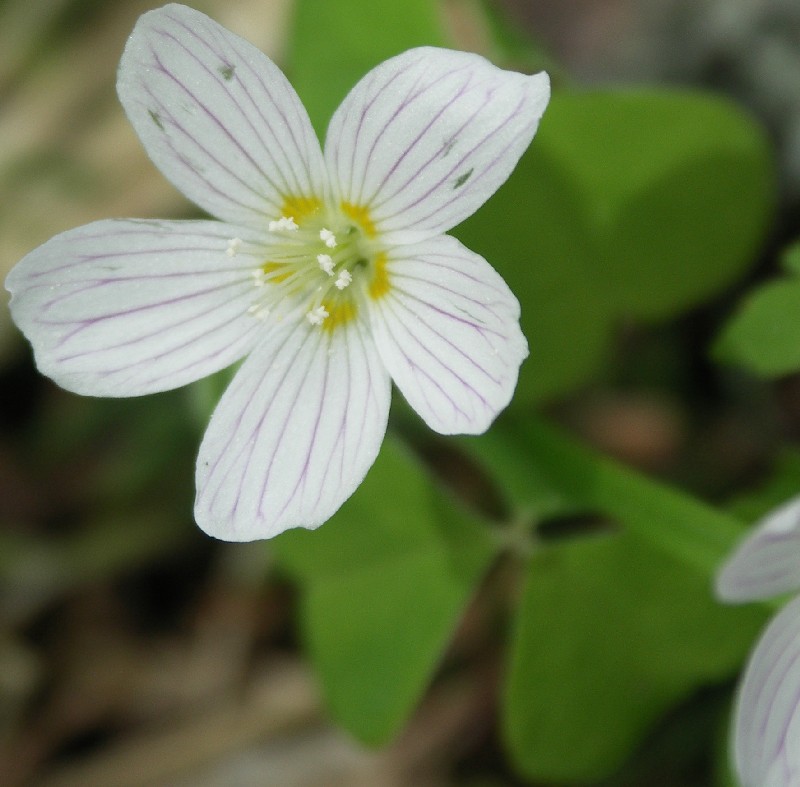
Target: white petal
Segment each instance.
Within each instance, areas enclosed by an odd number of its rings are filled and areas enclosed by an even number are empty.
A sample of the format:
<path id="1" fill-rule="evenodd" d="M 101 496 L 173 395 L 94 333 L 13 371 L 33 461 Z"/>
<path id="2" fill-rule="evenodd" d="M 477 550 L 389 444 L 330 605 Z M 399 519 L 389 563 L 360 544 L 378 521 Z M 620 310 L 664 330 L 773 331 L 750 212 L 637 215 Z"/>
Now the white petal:
<path id="1" fill-rule="evenodd" d="M 744 787 L 797 787 L 800 783 L 800 598 L 796 598 L 781 610 L 767 627 L 750 658 L 737 699 L 734 722 L 733 744 L 735 765 Z"/>
<path id="2" fill-rule="evenodd" d="M 764 599 L 800 589 L 800 497 L 796 497 L 769 514 L 757 523 L 722 567 L 716 579 L 716 593 L 722 600 L 734 602 Z"/>
<path id="3" fill-rule="evenodd" d="M 378 232 L 413 231 L 418 235 L 409 237 L 418 240 L 449 229 L 474 212 L 508 177 L 534 135 L 549 98 L 549 79 L 545 73 L 529 76 L 500 69 L 475 54 L 426 47 L 410 50 L 381 64 L 360 81 L 337 110 L 328 129 L 325 154 L 333 180 L 338 183 L 340 199 L 367 208 Z"/>
<path id="4" fill-rule="evenodd" d="M 205 376 L 238 360 L 254 345 L 264 325 L 246 311 L 257 293 L 250 270 L 259 263 L 242 250 L 234 258 L 225 254 L 231 240 L 243 231 L 218 222 L 182 222 L 110 220 L 83 226 L 57 236 L 27 255 L 8 275 L 5 286 L 12 293 L 11 314 L 33 346 L 38 368 L 65 388 L 83 394 L 101 396 L 131 396 L 174 388 Z"/>
<path id="5" fill-rule="evenodd" d="M 152 160 L 185 195 L 213 215 L 234 223 L 262 226 L 266 219 L 278 220 L 286 198 L 321 196 L 324 183 L 324 167 L 320 147 L 303 105 L 281 71 L 259 50 L 202 14 L 184 6 L 172 4 L 141 16 L 125 48 L 118 71 L 118 92 L 128 116 Z"/>
<path id="6" fill-rule="evenodd" d="M 325 522 L 356 489 L 377 455 L 386 428 L 391 382 L 363 325 L 358 320 L 328 332 L 302 320 L 277 323 L 240 368 L 213 415 L 199 452 L 196 480 L 198 493 L 194 515 L 200 527 L 212 536 L 233 542 L 267 538 L 293 527 L 314 528 Z"/>
<path id="7" fill-rule="evenodd" d="M 412 246 L 398 247 L 391 252 L 387 264 L 388 292 L 372 301 L 373 331 L 381 358 L 404 396 L 431 428 L 443 434 L 482 433 L 510 400 L 516 384 L 520 364 L 528 354 L 527 343 L 519 328 L 519 304 L 502 279 L 483 258 L 467 249 L 451 236 L 440 236 Z"/>

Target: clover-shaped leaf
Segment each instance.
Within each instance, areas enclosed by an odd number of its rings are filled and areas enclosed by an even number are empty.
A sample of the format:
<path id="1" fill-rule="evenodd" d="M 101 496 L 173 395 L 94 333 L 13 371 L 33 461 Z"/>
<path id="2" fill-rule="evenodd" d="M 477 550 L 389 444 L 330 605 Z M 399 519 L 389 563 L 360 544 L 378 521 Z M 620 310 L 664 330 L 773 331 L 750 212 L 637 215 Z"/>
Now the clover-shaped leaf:
<path id="1" fill-rule="evenodd" d="M 627 759 L 659 718 L 702 686 L 733 676 L 764 618 L 764 610 L 752 608 L 722 608 L 711 599 L 706 578 L 663 555 L 626 533 L 568 540 L 535 556 L 530 562 L 510 654 L 504 723 L 509 749 L 519 768 L 530 777 L 549 782 L 592 782 L 609 775 Z"/>
<path id="2" fill-rule="evenodd" d="M 782 259 L 783 267 L 789 275 L 766 283 L 749 293 L 734 316 L 729 321 L 720 335 L 714 347 L 714 355 L 721 361 L 738 364 L 763 377 L 772 377 L 787 374 L 800 369 L 800 275 L 800 242 L 786 251 Z"/>
<path id="3" fill-rule="evenodd" d="M 303 590 L 302 620 L 309 651 L 332 715 L 352 733 L 367 743 L 383 743 L 400 728 L 427 687 L 465 605 L 496 551 L 485 529 L 480 528 L 432 485 L 416 461 L 389 439 L 360 490 L 323 529 L 313 533 L 292 530 L 273 542 L 281 561 L 299 580 Z"/>

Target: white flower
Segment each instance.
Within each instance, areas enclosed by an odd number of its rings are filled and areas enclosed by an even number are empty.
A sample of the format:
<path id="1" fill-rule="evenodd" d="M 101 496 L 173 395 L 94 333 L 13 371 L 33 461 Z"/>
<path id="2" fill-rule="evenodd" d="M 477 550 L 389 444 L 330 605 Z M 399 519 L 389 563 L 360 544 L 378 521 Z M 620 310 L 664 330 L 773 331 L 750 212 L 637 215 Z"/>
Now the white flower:
<path id="1" fill-rule="evenodd" d="M 119 97 L 150 158 L 183 193 L 219 221 L 102 221 L 61 234 L 23 258 L 7 279 L 13 317 L 32 343 L 39 369 L 68 390 L 96 396 L 133 396 L 179 387 L 247 357 L 214 412 L 198 454 L 195 516 L 204 531 L 227 540 L 266 538 L 294 526 L 314 528 L 331 516 L 361 481 L 377 455 L 387 424 L 391 379 L 430 427 L 444 434 L 483 432 L 510 400 L 528 347 L 518 325 L 519 304 L 489 263 L 443 233 L 471 214 L 504 182 L 531 141 L 549 97 L 548 77 L 502 71 L 477 55 L 432 48 L 415 49 L 388 60 L 364 76 L 331 119 L 323 153 L 300 101 L 285 77 L 267 57 L 199 12 L 174 4 L 142 15 L 127 43 L 117 76 Z"/>
<path id="2" fill-rule="evenodd" d="M 743 787 L 800 787 L 800 596 L 781 609 L 766 628 L 749 659 L 736 701 L 732 742 L 734 763 Z M 763 518 L 743 541 L 724 565 L 717 578 L 716 591 L 721 600 L 736 602 L 760 600 L 800 590 L 800 498 L 798 496 Z"/>

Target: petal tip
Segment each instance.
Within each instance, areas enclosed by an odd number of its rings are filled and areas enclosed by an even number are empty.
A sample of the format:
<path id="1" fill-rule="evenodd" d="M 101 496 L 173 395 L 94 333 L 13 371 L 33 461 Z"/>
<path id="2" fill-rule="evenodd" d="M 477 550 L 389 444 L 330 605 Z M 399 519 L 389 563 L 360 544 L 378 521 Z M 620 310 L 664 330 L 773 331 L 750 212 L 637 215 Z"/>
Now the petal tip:
<path id="1" fill-rule="evenodd" d="M 800 588 L 800 526 L 800 497 L 796 497 L 767 514 L 754 525 L 719 569 L 715 581 L 715 592 L 719 600 L 730 603 L 738 603 L 766 599 Z"/>
<path id="2" fill-rule="evenodd" d="M 800 716 L 797 699 L 800 688 L 800 671 L 797 666 L 800 655 L 800 598 L 795 598 L 779 611 L 762 634 L 750 657 L 739 689 L 735 707 L 732 742 L 734 762 L 743 787 L 792 787 L 798 784 L 797 775 L 800 768 L 800 752 L 794 744 Z"/>

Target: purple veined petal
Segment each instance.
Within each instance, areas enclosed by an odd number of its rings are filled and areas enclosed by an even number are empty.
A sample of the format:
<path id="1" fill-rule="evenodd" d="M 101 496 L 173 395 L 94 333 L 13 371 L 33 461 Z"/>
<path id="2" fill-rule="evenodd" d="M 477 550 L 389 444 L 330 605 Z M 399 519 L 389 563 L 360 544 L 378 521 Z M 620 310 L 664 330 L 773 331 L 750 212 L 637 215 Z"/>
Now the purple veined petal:
<path id="1" fill-rule="evenodd" d="M 128 41 L 120 63 L 117 86 L 120 100 L 153 163 L 188 197 L 215 217 L 234 223 L 257 227 L 280 217 L 286 200 L 322 196 L 326 177 L 320 146 L 305 110 L 291 85 L 273 62 L 250 43 L 234 35 L 203 14 L 181 5 L 171 4 L 141 15 Z"/>
<path id="2" fill-rule="evenodd" d="M 379 65 L 359 82 L 336 111 L 326 135 L 325 156 L 339 199 L 368 209 L 371 220 L 379 232 L 414 231 L 416 241 L 443 232 L 461 222 L 487 200 L 508 177 L 532 139 L 550 96 L 549 79 L 544 72 L 531 76 L 502 70 L 475 54 L 426 47 L 410 50 Z"/>
<path id="3" fill-rule="evenodd" d="M 86 395 L 121 397 L 145 394 L 178 387 L 230 365 L 249 351 L 265 328 L 248 310 L 257 294 L 252 272 L 261 262 L 246 251 L 246 231 L 219 222 L 191 221 L 105 220 L 61 233 L 23 258 L 5 280 L 11 294 L 11 315 L 33 346 L 38 369 L 66 389 Z M 232 238 L 240 236 L 243 246 L 234 257 L 227 253 Z"/>
<path id="4" fill-rule="evenodd" d="M 197 495 L 195 514 L 198 525 L 210 535 L 228 541 L 242 541 L 269 538 L 293 527 L 315 528 L 328 519 L 355 490 L 374 461 L 386 430 L 391 383 L 365 327 L 358 319 L 329 331 L 310 326 L 303 318 L 276 322 L 238 371 L 214 413 L 199 452 L 196 477 Z"/>
<path id="5" fill-rule="evenodd" d="M 796 787 L 800 782 L 800 598 L 795 598 L 775 616 L 762 635 L 748 662 L 738 694 L 735 711 L 732 743 L 735 766 L 744 787 Z"/>
<path id="6" fill-rule="evenodd" d="M 520 363 L 528 356 L 527 343 L 519 327 L 519 304 L 503 280 L 485 260 L 449 236 L 438 236 L 418 244 L 392 249 L 386 264 L 386 290 L 371 302 L 373 331 L 380 355 L 396 384 L 411 405 L 433 430 L 445 434 L 482 434 L 511 399 L 517 381 Z"/>
<path id="7" fill-rule="evenodd" d="M 722 567 L 716 578 L 716 593 L 720 599 L 730 602 L 752 601 L 769 598 L 800 589 L 800 497 L 795 497 L 759 521 L 738 546 Z"/>

